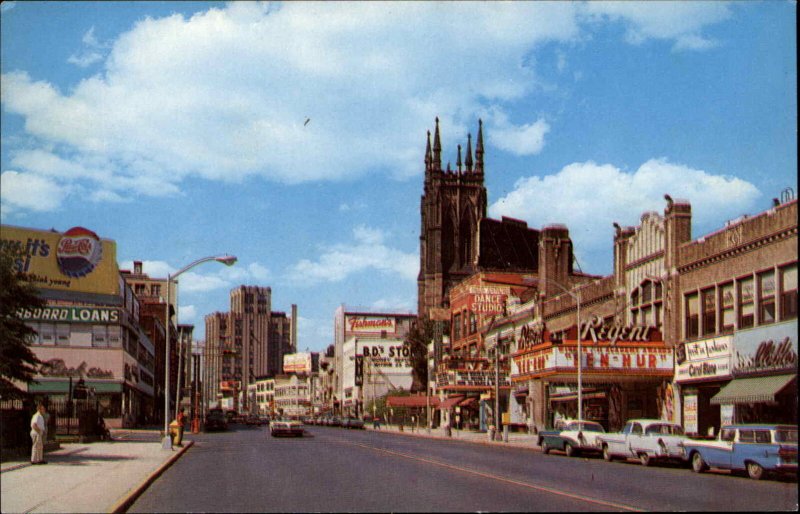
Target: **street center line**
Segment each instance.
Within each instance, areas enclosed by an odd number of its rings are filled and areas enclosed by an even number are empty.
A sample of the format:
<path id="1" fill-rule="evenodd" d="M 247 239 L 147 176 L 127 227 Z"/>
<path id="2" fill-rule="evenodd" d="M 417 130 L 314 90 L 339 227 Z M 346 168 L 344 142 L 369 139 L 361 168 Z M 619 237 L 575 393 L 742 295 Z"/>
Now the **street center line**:
<path id="1" fill-rule="evenodd" d="M 393 451 L 363 444 L 340 440 L 341 442 L 388 454 L 422 462 L 495 480 L 548 493 L 573 499 L 627 511 L 639 512 L 643 512 L 646 510 L 638 508 L 585 496 L 536 485 L 470 469 L 442 462 Z"/>

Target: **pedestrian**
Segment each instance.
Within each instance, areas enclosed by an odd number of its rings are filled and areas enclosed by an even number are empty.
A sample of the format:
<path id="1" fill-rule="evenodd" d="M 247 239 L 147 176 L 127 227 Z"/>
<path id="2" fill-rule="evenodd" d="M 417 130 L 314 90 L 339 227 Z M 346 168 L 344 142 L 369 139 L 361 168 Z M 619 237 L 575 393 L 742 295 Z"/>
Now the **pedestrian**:
<path id="1" fill-rule="evenodd" d="M 378 416 L 374 416 L 373 419 L 373 428 L 376 429 L 380 429 L 380 419 Z"/>
<path id="2" fill-rule="evenodd" d="M 184 431 L 185 419 L 184 409 L 185 408 L 181 407 L 177 416 L 177 433 L 175 445 L 180 447 L 184 445 L 182 445 L 182 440 Z"/>
<path id="3" fill-rule="evenodd" d="M 37 405 L 37 409 L 32 418 L 30 423 L 31 429 L 30 435 L 33 443 L 32 447 L 31 464 L 44 464 L 48 463 L 43 458 L 44 444 L 46 433 L 46 427 L 45 416 L 46 410 L 44 404 L 40 402 Z"/>

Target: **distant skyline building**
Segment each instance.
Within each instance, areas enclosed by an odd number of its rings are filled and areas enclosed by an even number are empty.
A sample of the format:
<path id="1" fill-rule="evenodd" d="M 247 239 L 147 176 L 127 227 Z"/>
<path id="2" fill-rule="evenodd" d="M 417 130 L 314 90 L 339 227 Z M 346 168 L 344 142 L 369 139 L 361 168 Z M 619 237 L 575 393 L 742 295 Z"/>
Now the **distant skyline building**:
<path id="1" fill-rule="evenodd" d="M 283 355 L 293 352 L 296 344 L 294 336 L 296 332 L 297 306 L 292 305 L 292 317 L 287 317 L 285 312 L 272 312 L 271 307 L 271 287 L 241 285 L 230 291 L 231 310 L 225 313 L 215 312 L 205 316 L 206 332 L 206 353 L 207 400 L 210 405 L 219 403 L 222 408 L 244 410 L 248 409 L 248 386 L 255 383 L 257 377 L 274 376 L 282 372 Z"/>

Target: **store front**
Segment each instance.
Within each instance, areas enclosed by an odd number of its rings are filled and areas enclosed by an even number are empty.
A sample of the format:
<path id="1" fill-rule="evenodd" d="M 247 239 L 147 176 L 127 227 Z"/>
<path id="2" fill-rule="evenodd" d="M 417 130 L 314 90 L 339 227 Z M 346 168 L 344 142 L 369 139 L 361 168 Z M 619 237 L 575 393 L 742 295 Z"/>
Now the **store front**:
<path id="1" fill-rule="evenodd" d="M 705 436 L 718 433 L 722 416 L 719 404 L 711 401 L 732 378 L 733 334 L 684 343 L 676 349 L 676 365 L 674 381 L 680 392 L 681 417 L 680 421 L 686 433 L 695 436 Z"/>
<path id="2" fill-rule="evenodd" d="M 604 339 L 605 332 L 591 332 L 584 327 L 581 340 L 580 367 L 582 388 L 581 405 L 584 419 L 600 422 L 609 431 L 619 430 L 627 419 L 639 417 L 670 419 L 674 417 L 674 399 L 670 382 L 674 373 L 672 349 L 666 347 L 658 331 L 648 327 L 632 330 L 616 330 L 617 338 Z M 576 419 L 578 415 L 578 367 L 579 358 L 576 326 L 571 328 L 563 340 L 553 340 L 549 335 L 540 343 L 517 351 L 513 356 L 514 363 L 512 381 L 516 384 L 528 383 L 532 428 L 539 430 L 553 427 L 558 419 Z"/>
<path id="3" fill-rule="evenodd" d="M 737 332 L 733 337 L 735 352 L 732 362 L 731 380 L 710 400 L 711 404 L 720 407 L 720 423 L 783 423 L 798 424 L 797 369 L 798 361 L 797 320 L 789 322 L 776 324 Z"/>

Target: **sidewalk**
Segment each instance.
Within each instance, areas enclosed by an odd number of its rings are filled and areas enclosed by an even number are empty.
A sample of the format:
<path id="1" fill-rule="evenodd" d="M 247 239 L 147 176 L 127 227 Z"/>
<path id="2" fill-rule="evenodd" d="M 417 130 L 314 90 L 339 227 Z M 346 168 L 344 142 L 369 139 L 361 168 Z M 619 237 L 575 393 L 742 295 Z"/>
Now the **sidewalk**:
<path id="1" fill-rule="evenodd" d="M 113 441 L 88 443 L 61 443 L 61 449 L 45 454 L 46 465 L 30 465 L 29 461 L 4 462 L 0 468 L 0 511 L 5 513 L 32 512 L 112 512 L 126 506 L 126 501 L 136 496 L 193 444 L 188 433 L 184 439 L 184 446 L 170 451 L 162 450 L 158 431 L 119 430 L 112 431 Z"/>
<path id="2" fill-rule="evenodd" d="M 540 447 L 537 443 L 538 435 L 515 432 L 508 433 L 508 442 L 502 441 L 502 433 L 499 434 L 500 440 L 490 441 L 487 433 L 485 432 L 458 430 L 453 429 L 449 438 L 442 427 L 434 428 L 428 433 L 426 427 L 414 427 L 413 432 L 409 426 L 404 426 L 402 432 L 398 425 L 387 425 L 381 424 L 377 431 L 388 432 L 415 437 L 425 437 L 430 438 L 469 442 L 479 444 L 513 447 L 541 451 Z M 370 430 L 375 430 L 371 423 L 365 423 L 365 429 Z"/>

